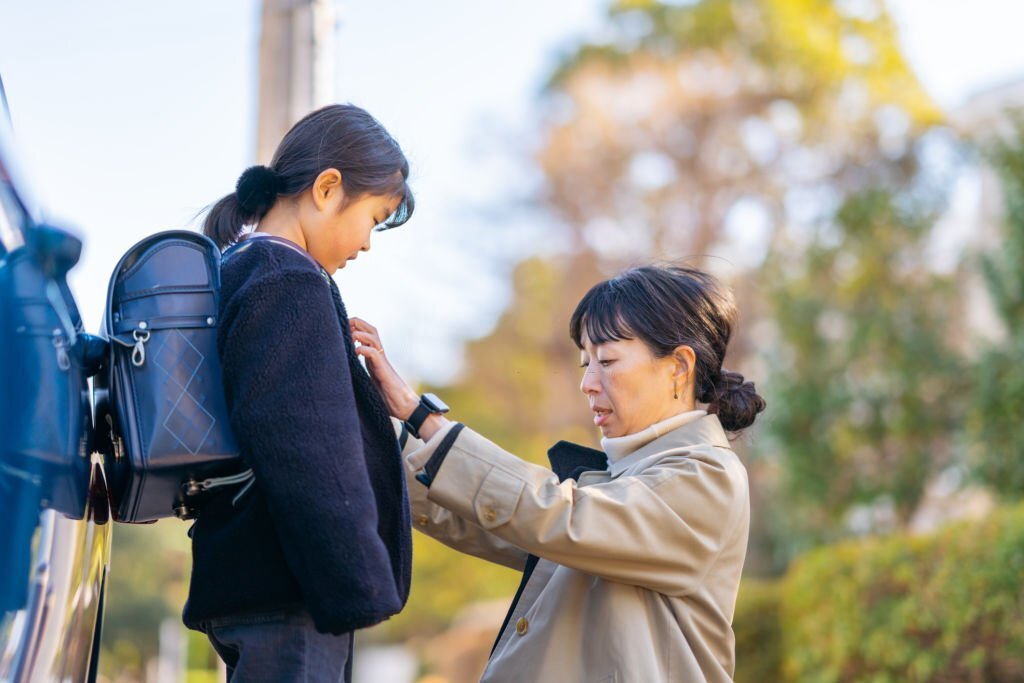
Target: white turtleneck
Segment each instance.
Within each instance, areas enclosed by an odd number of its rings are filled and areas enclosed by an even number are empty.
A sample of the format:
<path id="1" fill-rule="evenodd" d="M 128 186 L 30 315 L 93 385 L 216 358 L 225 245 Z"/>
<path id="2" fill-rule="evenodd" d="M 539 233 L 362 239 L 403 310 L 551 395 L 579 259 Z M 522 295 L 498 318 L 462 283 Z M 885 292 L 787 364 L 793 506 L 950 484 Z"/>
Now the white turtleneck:
<path id="1" fill-rule="evenodd" d="M 659 437 L 701 417 L 707 415 L 706 410 L 699 409 L 681 413 L 651 425 L 645 429 L 635 433 L 619 437 L 601 438 L 602 449 L 606 454 L 610 463 L 615 462 L 629 455 Z"/>

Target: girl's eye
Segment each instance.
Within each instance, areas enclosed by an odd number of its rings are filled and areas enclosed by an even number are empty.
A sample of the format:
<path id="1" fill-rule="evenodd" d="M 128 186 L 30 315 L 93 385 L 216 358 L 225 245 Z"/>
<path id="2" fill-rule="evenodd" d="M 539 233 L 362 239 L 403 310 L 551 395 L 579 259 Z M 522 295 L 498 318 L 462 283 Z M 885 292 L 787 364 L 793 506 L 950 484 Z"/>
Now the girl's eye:
<path id="1" fill-rule="evenodd" d="M 615 361 L 611 359 L 607 359 L 605 360 L 598 360 L 599 364 L 603 367 L 607 367 L 611 365 L 611 364 Z"/>

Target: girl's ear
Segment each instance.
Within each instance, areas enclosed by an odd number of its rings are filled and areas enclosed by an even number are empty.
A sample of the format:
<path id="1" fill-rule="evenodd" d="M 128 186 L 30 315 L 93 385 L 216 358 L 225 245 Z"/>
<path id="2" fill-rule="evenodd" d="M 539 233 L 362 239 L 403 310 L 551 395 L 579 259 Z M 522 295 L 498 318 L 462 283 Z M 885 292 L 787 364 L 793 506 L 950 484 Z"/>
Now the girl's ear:
<path id="1" fill-rule="evenodd" d="M 673 354 L 676 364 L 673 377 L 681 379 L 693 372 L 696 362 L 696 357 L 695 353 L 691 347 L 686 345 L 680 345 L 674 350 Z"/>
<path id="2" fill-rule="evenodd" d="M 328 168 L 320 173 L 314 182 L 312 189 L 312 194 L 314 203 L 319 210 L 325 209 L 328 204 L 344 199 L 344 192 L 341 172 L 334 168 Z"/>

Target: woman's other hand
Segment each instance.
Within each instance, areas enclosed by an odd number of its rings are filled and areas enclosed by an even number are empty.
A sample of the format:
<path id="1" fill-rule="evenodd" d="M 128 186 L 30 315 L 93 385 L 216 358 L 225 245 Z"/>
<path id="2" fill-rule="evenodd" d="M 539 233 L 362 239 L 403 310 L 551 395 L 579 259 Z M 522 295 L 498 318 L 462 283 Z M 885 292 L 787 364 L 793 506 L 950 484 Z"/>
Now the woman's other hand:
<path id="1" fill-rule="evenodd" d="M 357 342 L 356 353 L 365 358 L 368 370 L 372 379 L 381 392 L 393 417 L 404 420 L 410 416 L 419 404 L 419 397 L 392 366 L 383 349 L 378 330 L 367 322 L 359 318 L 351 318 L 349 322 L 354 341 Z"/>

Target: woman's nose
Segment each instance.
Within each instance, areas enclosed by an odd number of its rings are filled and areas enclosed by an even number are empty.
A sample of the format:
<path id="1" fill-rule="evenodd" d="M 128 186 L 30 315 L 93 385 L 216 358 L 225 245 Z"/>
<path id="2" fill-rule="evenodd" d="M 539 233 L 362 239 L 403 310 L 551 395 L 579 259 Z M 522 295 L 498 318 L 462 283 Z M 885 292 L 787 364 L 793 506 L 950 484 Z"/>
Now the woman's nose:
<path id="1" fill-rule="evenodd" d="M 581 392 L 587 395 L 599 392 L 599 383 L 594 373 L 588 368 L 587 368 L 584 373 L 580 386 Z"/>

